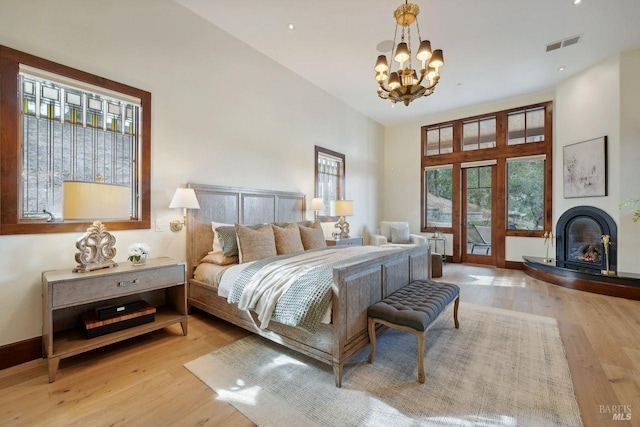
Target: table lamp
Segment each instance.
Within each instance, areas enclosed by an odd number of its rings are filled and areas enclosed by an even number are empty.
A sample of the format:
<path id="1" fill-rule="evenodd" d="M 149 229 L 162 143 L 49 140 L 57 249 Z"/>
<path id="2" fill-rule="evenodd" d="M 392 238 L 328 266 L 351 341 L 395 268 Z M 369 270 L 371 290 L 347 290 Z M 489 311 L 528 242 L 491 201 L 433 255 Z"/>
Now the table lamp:
<path id="1" fill-rule="evenodd" d="M 340 216 L 339 221 L 335 224 L 335 228 L 339 229 L 340 231 L 338 238 L 349 238 L 349 223 L 345 220 L 344 216 L 352 216 L 354 211 L 354 204 L 352 200 L 336 200 L 332 202 L 334 215 Z"/>
<path id="2" fill-rule="evenodd" d="M 313 198 L 310 205 L 310 210 L 314 211 L 314 219 L 318 219 L 318 211 L 324 211 L 325 209 L 325 205 L 322 198 Z"/>
<path id="3" fill-rule="evenodd" d="M 115 245 L 116 239 L 97 218 L 108 220 L 129 220 L 131 215 L 131 190 L 129 186 L 103 183 L 99 182 L 71 181 L 63 181 L 63 220 L 94 220 L 93 224 L 89 227 L 84 235 L 76 241 L 76 248 L 80 251 L 74 255 L 78 264 L 72 272 L 86 272 L 99 269 L 118 266 L 113 260 L 116 253 Z"/>
<path id="4" fill-rule="evenodd" d="M 177 188 L 168 208 L 183 208 L 183 221 L 175 220 L 170 223 L 170 227 L 171 231 L 180 231 L 186 223 L 186 209 L 200 209 L 200 208 L 194 189 L 190 188 Z"/>

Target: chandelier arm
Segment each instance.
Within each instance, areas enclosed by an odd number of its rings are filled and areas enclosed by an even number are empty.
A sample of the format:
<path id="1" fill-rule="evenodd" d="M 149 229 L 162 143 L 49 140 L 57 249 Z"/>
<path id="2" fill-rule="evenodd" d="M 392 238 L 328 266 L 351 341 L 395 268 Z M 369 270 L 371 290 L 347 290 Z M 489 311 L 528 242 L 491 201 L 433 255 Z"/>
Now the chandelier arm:
<path id="1" fill-rule="evenodd" d="M 391 75 L 392 69 L 391 67 L 394 60 L 395 54 L 395 52 L 397 48 L 396 40 L 397 40 L 398 27 L 398 23 L 396 21 L 396 26 L 394 36 L 393 45 L 391 53 L 389 60 L 389 75 Z"/>
<path id="2" fill-rule="evenodd" d="M 415 22 L 416 24 L 417 32 L 418 34 L 419 42 L 422 42 L 421 34 L 420 32 L 419 25 L 417 17 L 416 18 Z"/>
<path id="3" fill-rule="evenodd" d="M 412 62 L 412 57 L 411 46 L 412 46 L 411 41 L 411 36 L 410 25 L 407 25 L 407 29 L 408 45 L 410 47 L 409 62 L 409 68 L 412 69 L 413 69 Z"/>

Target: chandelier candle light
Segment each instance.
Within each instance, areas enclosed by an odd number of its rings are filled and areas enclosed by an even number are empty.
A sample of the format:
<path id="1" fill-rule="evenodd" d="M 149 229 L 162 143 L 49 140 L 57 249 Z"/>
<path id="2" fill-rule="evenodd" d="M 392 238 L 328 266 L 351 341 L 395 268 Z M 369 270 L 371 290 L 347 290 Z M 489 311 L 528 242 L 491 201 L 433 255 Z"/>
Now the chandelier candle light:
<path id="1" fill-rule="evenodd" d="M 402 102 L 407 106 L 414 100 L 424 96 L 428 96 L 432 94 L 439 80 L 439 68 L 444 66 L 443 51 L 439 49 L 432 51 L 430 40 L 422 40 L 417 19 L 420 10 L 417 4 L 406 2 L 393 12 L 396 23 L 391 59 L 399 64 L 396 71 L 390 72 L 392 67 L 392 61 L 387 62 L 386 55 L 379 55 L 374 68 L 376 72 L 375 78 L 379 85 L 377 92 L 379 97 L 383 99 L 388 99 L 393 103 Z M 413 67 L 411 57 L 411 26 L 415 22 L 419 45 L 415 58 L 421 62 L 420 75 L 419 79 L 416 71 Z M 398 32 L 398 26 L 402 27 L 400 43 L 396 44 Z"/>

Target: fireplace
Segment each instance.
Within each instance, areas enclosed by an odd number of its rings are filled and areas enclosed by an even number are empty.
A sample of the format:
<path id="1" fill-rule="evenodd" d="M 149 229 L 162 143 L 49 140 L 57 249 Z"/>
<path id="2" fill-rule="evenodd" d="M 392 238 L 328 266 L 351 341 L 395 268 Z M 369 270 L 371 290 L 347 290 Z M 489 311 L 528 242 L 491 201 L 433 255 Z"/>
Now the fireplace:
<path id="1" fill-rule="evenodd" d="M 609 270 L 616 270 L 617 225 L 607 213 L 600 209 L 588 206 L 578 206 L 568 210 L 559 218 L 556 228 L 556 256 L 557 264 L 566 268 L 599 272 L 607 269 L 604 247 L 602 241 L 602 235 L 610 235 L 609 258 Z"/>

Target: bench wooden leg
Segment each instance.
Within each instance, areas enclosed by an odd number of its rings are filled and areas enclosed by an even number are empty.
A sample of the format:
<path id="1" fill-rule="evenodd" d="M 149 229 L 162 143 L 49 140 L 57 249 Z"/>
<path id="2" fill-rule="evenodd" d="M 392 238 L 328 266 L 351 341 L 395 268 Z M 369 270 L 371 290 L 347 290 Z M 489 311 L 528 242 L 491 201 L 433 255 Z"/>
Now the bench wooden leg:
<path id="1" fill-rule="evenodd" d="M 368 363 L 372 363 L 373 362 L 376 344 L 375 323 L 375 322 L 374 318 L 368 318 L 368 332 L 370 343 L 370 350 L 368 358 Z"/>
<path id="2" fill-rule="evenodd" d="M 341 384 L 343 372 L 343 364 L 338 363 L 334 362 L 333 364 L 333 368 L 335 385 L 337 388 L 341 388 Z"/>
<path id="3" fill-rule="evenodd" d="M 458 329 L 459 329 L 458 313 L 459 301 L 459 296 L 458 296 L 455 301 L 454 306 L 454 320 L 455 328 Z"/>
<path id="4" fill-rule="evenodd" d="M 424 363 L 424 358 L 426 339 L 426 331 L 424 332 L 415 332 L 417 339 L 418 348 L 417 352 L 418 372 L 418 380 L 421 384 L 425 382 Z"/>

